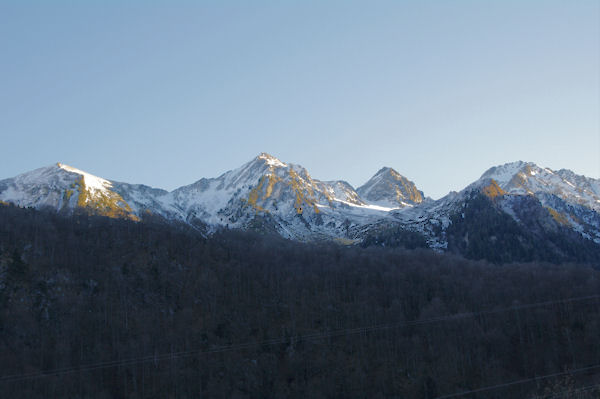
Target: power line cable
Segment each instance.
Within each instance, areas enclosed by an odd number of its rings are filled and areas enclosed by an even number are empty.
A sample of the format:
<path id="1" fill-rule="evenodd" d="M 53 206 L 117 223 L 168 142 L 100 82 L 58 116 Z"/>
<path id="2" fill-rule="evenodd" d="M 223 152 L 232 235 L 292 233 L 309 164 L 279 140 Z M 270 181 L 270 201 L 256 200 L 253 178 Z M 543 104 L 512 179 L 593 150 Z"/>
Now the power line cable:
<path id="1" fill-rule="evenodd" d="M 600 388 L 600 383 L 577 388 L 573 390 L 571 389 L 564 390 L 560 392 L 552 393 L 547 395 L 535 396 L 529 399 L 547 399 L 562 398 L 566 396 L 564 395 L 591 391 L 597 388 Z"/>
<path id="2" fill-rule="evenodd" d="M 600 364 L 598 364 L 567 371 L 549 374 L 541 376 L 537 376 L 530 378 L 517 380 L 505 383 L 480 388 L 471 390 L 464 391 L 442 396 L 437 397 L 434 399 L 443 399 L 454 398 L 471 394 L 478 393 L 521 384 L 562 376 L 579 373 L 596 369 L 600 369 Z"/>
<path id="3" fill-rule="evenodd" d="M 0 382 L 19 381 L 60 375 L 69 373 L 132 365 L 140 363 L 154 362 L 206 354 L 219 353 L 240 350 L 261 346 L 269 346 L 287 343 L 291 341 L 305 341 L 371 332 L 375 331 L 428 324 L 445 321 L 459 320 L 474 317 L 501 313 L 514 310 L 529 309 L 557 304 L 579 302 L 592 299 L 600 299 L 600 295 L 591 295 L 587 296 L 576 297 L 557 300 L 517 305 L 509 307 L 477 312 L 468 312 L 419 320 L 408 321 L 388 324 L 376 325 L 306 334 L 301 336 L 276 338 L 254 342 L 250 342 L 221 346 L 211 349 L 202 350 L 184 351 L 102 362 L 95 363 L 79 366 L 75 366 L 24 374 L 17 374 L 0 377 Z"/>

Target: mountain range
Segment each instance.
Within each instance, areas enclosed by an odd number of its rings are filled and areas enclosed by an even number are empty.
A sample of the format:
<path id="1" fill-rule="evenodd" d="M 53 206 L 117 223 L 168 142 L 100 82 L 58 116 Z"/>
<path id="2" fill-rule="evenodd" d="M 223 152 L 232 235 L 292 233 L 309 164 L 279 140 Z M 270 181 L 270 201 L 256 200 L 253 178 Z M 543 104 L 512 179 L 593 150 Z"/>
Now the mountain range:
<path id="1" fill-rule="evenodd" d="M 390 167 L 381 168 L 368 182 L 356 189 L 343 180 L 323 181 L 314 179 L 303 166 L 283 162 L 265 152 L 246 163 L 215 178 L 203 178 L 191 184 L 169 191 L 142 185 L 111 181 L 61 163 L 38 169 L 0 181 L 0 201 L 18 206 L 52 210 L 67 215 L 80 212 L 137 221 L 152 217 L 171 222 L 182 222 L 195 227 L 205 234 L 210 234 L 221 228 L 252 229 L 276 232 L 286 238 L 303 241 L 332 240 L 348 245 L 376 245 L 408 247 L 426 247 L 499 262 L 537 259 L 553 261 L 597 261 L 600 257 L 600 180 L 578 175 L 565 168 L 557 171 L 520 161 L 489 168 L 479 179 L 458 192 L 452 192 L 438 200 L 429 199 L 413 182 Z"/>

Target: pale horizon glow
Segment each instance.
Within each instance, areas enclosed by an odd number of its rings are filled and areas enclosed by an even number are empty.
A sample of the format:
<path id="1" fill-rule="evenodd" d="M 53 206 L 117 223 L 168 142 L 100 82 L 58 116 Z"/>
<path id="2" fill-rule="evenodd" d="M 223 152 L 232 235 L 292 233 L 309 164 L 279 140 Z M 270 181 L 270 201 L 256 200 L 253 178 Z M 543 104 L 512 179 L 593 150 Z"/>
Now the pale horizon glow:
<path id="1" fill-rule="evenodd" d="M 36 2 L 0 4 L 0 44 L 3 51 L 0 66 L 0 127 L 3 149 L 0 159 L 0 180 L 58 162 L 113 181 L 144 184 L 169 190 L 235 169 L 265 151 L 286 163 L 303 165 L 316 180 L 346 180 L 356 189 L 386 165 L 413 181 L 424 194 L 435 199 L 464 188 L 491 167 L 520 160 L 557 170 L 564 168 L 589 177 L 600 178 L 600 2 L 531 1 L 459 2 L 311 2 L 278 4 L 270 2 L 160 2 L 98 3 Z"/>

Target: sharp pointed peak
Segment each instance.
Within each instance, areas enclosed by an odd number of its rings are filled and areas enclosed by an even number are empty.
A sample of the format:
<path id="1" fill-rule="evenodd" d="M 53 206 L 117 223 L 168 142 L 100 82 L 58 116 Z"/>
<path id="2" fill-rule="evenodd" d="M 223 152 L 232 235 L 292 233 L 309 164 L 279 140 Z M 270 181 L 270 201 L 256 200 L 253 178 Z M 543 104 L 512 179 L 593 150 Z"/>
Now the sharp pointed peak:
<path id="1" fill-rule="evenodd" d="M 396 180 L 406 178 L 393 168 L 385 166 L 380 169 L 379 170 L 373 177 L 377 177 L 389 175 Z"/>
<path id="2" fill-rule="evenodd" d="M 270 154 L 265 152 L 261 152 L 258 156 L 256 156 L 255 160 L 259 160 L 264 161 L 271 166 L 284 167 L 288 166 L 287 165 L 276 157 Z"/>
<path id="3" fill-rule="evenodd" d="M 396 172 L 395 171 L 393 168 L 386 166 L 384 166 L 378 170 L 377 174 L 384 173 L 392 171 Z"/>

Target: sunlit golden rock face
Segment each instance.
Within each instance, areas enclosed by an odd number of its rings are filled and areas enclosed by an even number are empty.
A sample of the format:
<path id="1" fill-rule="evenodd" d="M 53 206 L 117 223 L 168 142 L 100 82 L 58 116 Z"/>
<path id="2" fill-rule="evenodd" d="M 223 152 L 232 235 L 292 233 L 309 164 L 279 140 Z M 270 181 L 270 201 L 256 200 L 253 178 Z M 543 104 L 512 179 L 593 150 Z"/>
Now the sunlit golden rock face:
<path id="1" fill-rule="evenodd" d="M 385 167 L 378 171 L 376 175 L 365 184 L 357 189 L 358 193 L 363 200 L 369 201 L 395 207 L 403 207 L 422 203 L 424 199 L 423 193 L 419 190 L 414 183 L 403 176 L 393 169 Z"/>
<path id="2" fill-rule="evenodd" d="M 315 193 L 315 183 L 305 170 L 297 171 L 281 162 L 277 163 L 270 158 L 267 158 L 266 154 L 262 154 L 257 159 L 264 159 L 269 166 L 264 173 L 259 179 L 257 184 L 249 191 L 246 204 L 258 211 L 269 212 L 269 210 L 277 207 L 276 203 L 293 202 L 293 206 L 297 214 L 303 214 L 306 210 L 310 210 L 317 214 L 320 212 L 317 206 L 317 201 Z"/>
<path id="3" fill-rule="evenodd" d="M 492 179 L 489 185 L 486 186 L 482 188 L 482 193 L 488 197 L 492 199 L 506 194 L 506 193 L 498 184 L 494 179 Z"/>
<path id="4" fill-rule="evenodd" d="M 89 211 L 94 214 L 114 218 L 122 218 L 139 221 L 139 217 L 134 214 L 130 206 L 118 193 L 111 191 L 91 191 L 85 184 L 84 176 L 76 181 L 78 197 L 77 198 L 77 207 Z M 73 194 L 72 190 L 65 190 L 65 199 L 68 201 Z"/>
<path id="5" fill-rule="evenodd" d="M 119 193 L 114 190 L 113 183 L 107 180 L 61 163 L 57 163 L 47 167 L 34 170 L 5 181 L 5 186 L 4 194 L 8 193 L 13 203 L 19 206 L 53 209 L 62 213 L 70 213 L 74 211 L 83 211 L 93 214 L 115 218 L 125 218 L 133 220 L 140 220 L 127 202 Z"/>

